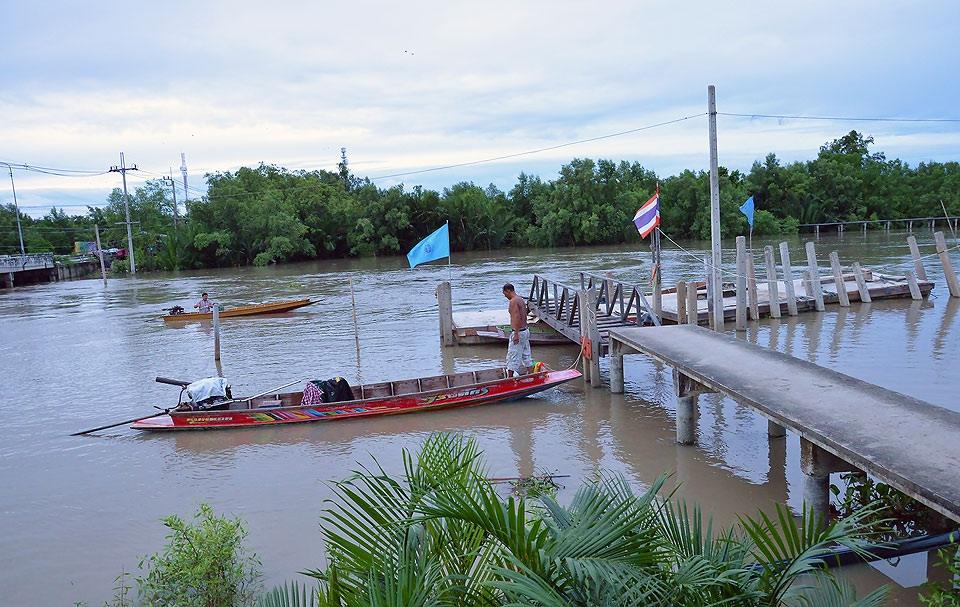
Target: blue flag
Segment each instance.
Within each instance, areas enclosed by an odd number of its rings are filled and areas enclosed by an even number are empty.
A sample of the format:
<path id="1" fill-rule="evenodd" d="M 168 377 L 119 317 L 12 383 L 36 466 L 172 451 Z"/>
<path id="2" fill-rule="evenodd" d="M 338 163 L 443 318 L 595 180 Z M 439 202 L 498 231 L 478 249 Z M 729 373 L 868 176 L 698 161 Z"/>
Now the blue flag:
<path id="1" fill-rule="evenodd" d="M 407 255 L 408 261 L 412 269 L 420 264 L 425 263 L 450 256 L 449 236 L 448 223 L 445 224 L 414 246 Z"/>
<path id="2" fill-rule="evenodd" d="M 738 209 L 747 217 L 748 225 L 752 228 L 754 224 L 754 199 L 751 195 Z"/>

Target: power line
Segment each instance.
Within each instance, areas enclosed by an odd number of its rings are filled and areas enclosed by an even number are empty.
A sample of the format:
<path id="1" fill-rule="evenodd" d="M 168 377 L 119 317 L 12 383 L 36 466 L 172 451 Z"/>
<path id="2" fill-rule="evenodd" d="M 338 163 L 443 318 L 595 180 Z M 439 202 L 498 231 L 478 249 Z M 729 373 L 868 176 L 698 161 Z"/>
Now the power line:
<path id="1" fill-rule="evenodd" d="M 756 118 L 834 121 L 888 122 L 911 123 L 960 123 L 960 118 L 909 118 L 887 117 L 853 117 L 831 116 L 791 115 L 747 113 L 717 112 L 718 115 L 735 117 Z"/>
<path id="2" fill-rule="evenodd" d="M 378 176 L 370 178 L 371 181 L 417 174 L 486 163 L 529 155 L 600 140 L 612 138 L 635 133 L 685 121 L 694 118 L 705 116 L 706 112 L 699 113 L 636 128 L 598 136 L 530 150 L 477 160 L 440 166 L 431 168 Z"/>

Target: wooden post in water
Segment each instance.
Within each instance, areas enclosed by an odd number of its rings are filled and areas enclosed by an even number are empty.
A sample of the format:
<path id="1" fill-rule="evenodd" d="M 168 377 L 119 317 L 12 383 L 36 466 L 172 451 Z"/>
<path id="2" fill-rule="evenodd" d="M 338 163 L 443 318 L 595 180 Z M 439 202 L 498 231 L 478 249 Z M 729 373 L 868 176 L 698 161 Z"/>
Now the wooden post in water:
<path id="1" fill-rule="evenodd" d="M 751 320 L 759 320 L 759 307 L 756 276 L 752 248 L 747 253 L 746 262 L 748 297 L 748 304 Z"/>
<path id="2" fill-rule="evenodd" d="M 615 340 L 611 339 L 610 344 L 609 369 L 610 389 L 611 393 L 620 394 L 624 393 L 624 369 L 623 365 L 624 361 L 621 349 L 621 343 Z"/>
<path id="3" fill-rule="evenodd" d="M 781 312 L 779 298 L 779 293 L 774 256 L 772 246 L 768 245 L 764 247 L 765 267 L 768 285 L 769 315 L 773 318 L 781 318 Z"/>
<path id="4" fill-rule="evenodd" d="M 736 236 L 736 308 L 735 327 L 736 331 L 745 331 L 747 318 L 747 299 L 746 240 L 744 236 Z"/>
<path id="5" fill-rule="evenodd" d="M 438 303 L 440 338 L 443 346 L 448 347 L 454 345 L 454 337 L 452 307 L 452 298 L 451 283 L 448 281 L 443 281 L 437 287 L 436 292 Z"/>
<path id="6" fill-rule="evenodd" d="M 679 281 L 676 286 L 677 319 L 677 324 L 687 324 L 686 291 L 686 282 L 682 281 Z"/>
<path id="7" fill-rule="evenodd" d="M 960 282 L 953 268 L 946 245 L 944 235 L 942 231 L 934 233 L 936 245 L 936 249 L 942 264 L 948 286 L 948 289 L 951 296 L 960 298 Z"/>
<path id="8" fill-rule="evenodd" d="M 686 304 L 688 324 L 699 325 L 698 295 L 698 288 L 695 281 L 691 281 L 687 285 L 686 289 L 687 305 Z"/>
<path id="9" fill-rule="evenodd" d="M 221 361 L 220 348 L 220 327 L 219 304 L 215 302 L 212 309 L 212 318 L 214 337 L 214 357 L 215 361 Z"/>
<path id="10" fill-rule="evenodd" d="M 909 246 L 917 278 L 924 281 L 928 280 L 921 258 L 916 238 L 912 234 L 907 237 L 907 242 Z"/>
<path id="11" fill-rule="evenodd" d="M 596 289 L 592 288 L 586 291 L 586 298 L 589 322 L 587 335 L 591 342 L 592 356 L 590 363 L 591 386 L 597 388 L 601 386 L 600 364 L 601 352 L 602 347 L 597 320 L 597 293 Z"/>
<path id="12" fill-rule="evenodd" d="M 861 302 L 866 303 L 871 303 L 872 300 L 864 276 L 862 269 L 859 262 L 853 262 L 853 270 L 858 287 Z"/>
<path id="13" fill-rule="evenodd" d="M 820 278 L 816 256 L 815 247 L 814 242 L 806 242 L 805 247 L 812 293 L 807 293 L 814 298 L 815 304 L 816 311 L 824 311 L 825 309 Z"/>
<path id="14" fill-rule="evenodd" d="M 797 316 L 798 312 L 795 289 L 790 261 L 788 242 L 781 242 L 779 246 L 781 261 L 783 269 L 785 292 L 787 301 L 788 313 L 791 316 Z"/>
<path id="15" fill-rule="evenodd" d="M 908 270 L 905 274 L 906 279 L 910 290 L 912 300 L 922 300 L 922 293 L 920 290 L 915 274 Z"/>
<path id="16" fill-rule="evenodd" d="M 99 261 L 103 283 L 106 287 L 107 282 L 107 278 L 105 270 L 105 265 L 103 253 L 101 245 L 99 226 L 98 224 L 95 224 L 95 232 L 96 244 L 98 252 Z"/>
<path id="17" fill-rule="evenodd" d="M 712 295 L 713 289 L 712 274 L 710 268 L 710 257 L 705 255 L 704 260 L 705 284 L 705 288 L 707 308 L 707 312 L 708 326 L 714 329 L 716 325 L 714 319 L 714 310 L 713 306 L 714 302 Z"/>
<path id="18" fill-rule="evenodd" d="M 838 296 L 839 304 L 843 307 L 849 307 L 850 303 L 842 273 L 838 252 L 834 251 L 829 254 L 830 261 Z"/>

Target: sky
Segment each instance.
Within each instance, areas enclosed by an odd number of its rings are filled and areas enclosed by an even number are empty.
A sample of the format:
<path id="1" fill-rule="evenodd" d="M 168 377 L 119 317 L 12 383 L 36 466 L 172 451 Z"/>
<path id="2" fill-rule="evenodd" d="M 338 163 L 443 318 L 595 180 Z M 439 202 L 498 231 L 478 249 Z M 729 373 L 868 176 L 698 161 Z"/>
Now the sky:
<path id="1" fill-rule="evenodd" d="M 553 179 L 560 166 L 579 156 L 637 161 L 663 175 L 708 168 L 707 85 L 716 85 L 718 112 L 861 117 L 960 118 L 960 2 L 662 2 L 658 1 L 552 2 L 323 2 L 6 2 L 0 24 L 0 162 L 96 171 L 118 164 L 120 152 L 141 171 L 128 173 L 131 187 L 172 170 L 179 181 L 180 152 L 186 153 L 192 198 L 204 191 L 204 174 L 267 163 L 294 169 L 336 169 L 341 147 L 346 147 L 352 172 L 386 186 L 402 183 L 440 189 L 464 180 L 510 188 L 520 171 Z M 824 121 L 718 116 L 719 164 L 744 170 L 771 151 L 786 161 L 813 158 L 821 145 L 855 128 L 875 137 L 877 150 L 909 162 L 960 160 L 960 124 Z M 77 214 L 88 204 L 102 205 L 111 188 L 120 186 L 119 174 L 64 177 L 14 170 L 20 208 L 38 217 L 55 205 Z M 507 155 L 639 128 L 692 115 L 688 120 L 637 132 L 498 161 L 398 177 L 384 176 Z M 13 202 L 8 179 L 0 181 L 0 203 Z"/>

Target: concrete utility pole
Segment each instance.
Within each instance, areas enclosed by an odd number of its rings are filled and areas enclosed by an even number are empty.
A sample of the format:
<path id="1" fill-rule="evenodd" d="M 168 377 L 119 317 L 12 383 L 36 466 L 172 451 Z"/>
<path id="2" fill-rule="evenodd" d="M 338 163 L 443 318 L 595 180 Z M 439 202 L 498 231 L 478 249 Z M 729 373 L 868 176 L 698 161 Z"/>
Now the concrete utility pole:
<path id="1" fill-rule="evenodd" d="M 173 219 L 174 227 L 177 228 L 178 226 L 179 213 L 178 212 L 178 205 L 176 197 L 176 190 L 175 181 L 172 175 L 172 166 L 170 169 L 170 177 L 162 177 L 162 180 L 171 187 L 172 194 L 173 200 Z"/>
<path id="2" fill-rule="evenodd" d="M 184 190 L 184 198 L 185 204 L 189 198 L 188 191 L 189 193 L 187 177 L 188 173 L 185 157 L 185 153 L 181 152 L 181 163 L 180 170 L 182 175 Z"/>
<path id="3" fill-rule="evenodd" d="M 21 255 L 25 255 L 25 250 L 22 232 L 21 222 L 19 212 L 13 175 L 11 166 L 7 164 L 10 177 L 12 191 L 15 209 L 17 228 L 18 232 Z"/>
<path id="4" fill-rule="evenodd" d="M 128 170 L 138 171 L 136 164 L 130 168 L 126 168 L 123 151 L 120 154 L 120 167 L 115 166 L 111 167 L 110 172 L 119 172 L 122 176 L 124 195 L 125 215 L 126 219 L 125 223 L 127 231 L 128 251 L 131 275 L 135 275 L 136 271 L 132 233 L 132 225 L 129 208 L 129 197 L 127 189 L 126 174 Z"/>
<path id="5" fill-rule="evenodd" d="M 710 158 L 710 188 L 711 210 L 711 244 L 712 254 L 711 259 L 712 269 L 710 275 L 712 291 L 711 295 L 714 314 L 713 330 L 722 331 L 724 326 L 723 301 L 723 295 L 721 279 L 721 246 L 719 184 L 717 142 L 715 85 L 708 85 L 708 93 L 709 140 Z"/>

